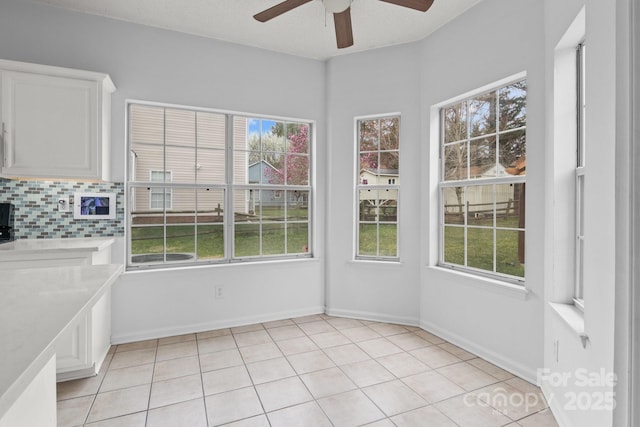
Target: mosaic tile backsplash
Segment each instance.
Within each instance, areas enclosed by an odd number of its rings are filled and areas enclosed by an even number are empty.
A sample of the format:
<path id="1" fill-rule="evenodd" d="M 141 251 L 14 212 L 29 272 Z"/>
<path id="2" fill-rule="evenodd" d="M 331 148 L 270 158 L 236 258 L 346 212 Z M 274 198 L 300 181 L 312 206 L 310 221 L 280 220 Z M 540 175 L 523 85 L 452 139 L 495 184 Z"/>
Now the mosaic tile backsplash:
<path id="1" fill-rule="evenodd" d="M 0 202 L 7 202 L 15 204 L 15 217 L 16 239 L 52 238 L 113 237 L 124 237 L 124 183 L 108 183 L 49 181 L 11 180 L 0 178 Z M 72 196 L 76 192 L 109 192 L 117 194 L 117 211 L 115 220 L 93 220 L 87 219 L 75 220 L 72 207 L 68 212 L 58 212 L 58 198 Z"/>

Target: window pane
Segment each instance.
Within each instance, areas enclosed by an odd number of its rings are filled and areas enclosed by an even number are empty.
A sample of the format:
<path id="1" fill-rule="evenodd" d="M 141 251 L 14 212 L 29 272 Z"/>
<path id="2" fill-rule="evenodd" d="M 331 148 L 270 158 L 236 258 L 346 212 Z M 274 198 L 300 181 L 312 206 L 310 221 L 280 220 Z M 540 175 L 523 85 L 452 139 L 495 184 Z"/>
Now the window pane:
<path id="1" fill-rule="evenodd" d="M 497 272 L 520 277 L 524 277 L 524 232 L 518 231 L 496 230 L 496 268 Z"/>
<path id="2" fill-rule="evenodd" d="M 200 149 L 206 148 L 224 150 L 226 138 L 225 133 L 226 119 L 224 114 L 219 114 L 207 112 L 197 112 L 196 115 L 197 126 L 196 124 L 197 136 L 197 147 Z"/>
<path id="3" fill-rule="evenodd" d="M 467 137 L 467 102 L 463 102 L 444 109 L 444 143 L 448 143 L 452 142 L 465 140 Z"/>
<path id="4" fill-rule="evenodd" d="M 502 131 L 526 126 L 526 92 L 527 88 L 526 81 L 522 80 L 499 90 L 500 108 L 500 130 Z"/>
<path id="5" fill-rule="evenodd" d="M 234 229 L 235 233 L 234 238 L 234 257 L 255 256 L 260 256 L 260 226 L 261 225 L 243 222 L 241 223 L 236 223 Z"/>
<path id="6" fill-rule="evenodd" d="M 468 101 L 469 105 L 470 128 L 471 138 L 496 132 L 496 92 L 492 92 L 487 94 L 476 97 Z"/>
<path id="7" fill-rule="evenodd" d="M 525 184 L 520 183 L 518 184 L 506 184 L 496 185 L 496 204 L 497 220 L 496 222 L 498 227 L 517 228 L 524 228 L 525 224 L 525 220 L 524 197 L 525 197 L 524 188 Z"/>
<path id="8" fill-rule="evenodd" d="M 308 210 L 309 206 L 309 191 L 290 190 L 286 190 L 286 199 L 288 200 L 287 209 L 287 221 L 309 221 L 309 214 Z"/>
<path id="9" fill-rule="evenodd" d="M 362 154 L 361 152 L 359 161 L 360 183 L 373 185 L 378 184 L 378 176 L 379 152 L 367 152 Z"/>
<path id="10" fill-rule="evenodd" d="M 194 111 L 173 109 L 165 109 L 165 145 L 190 147 L 191 149 L 195 148 L 196 131 L 196 124 L 195 119 L 196 115 Z"/>
<path id="11" fill-rule="evenodd" d="M 499 162 L 505 170 L 505 175 L 526 175 L 526 130 L 521 130 L 500 134 L 500 145 Z"/>
<path id="12" fill-rule="evenodd" d="M 489 137 L 476 140 L 470 141 L 470 164 L 469 179 L 490 178 L 496 177 L 496 141 L 495 137 Z"/>
<path id="13" fill-rule="evenodd" d="M 305 154 L 309 154 L 309 127 L 307 124 L 295 123 L 287 123 L 287 153 Z"/>
<path id="14" fill-rule="evenodd" d="M 309 157 L 306 155 L 289 154 L 286 158 L 286 180 L 288 185 L 309 185 Z"/>
<path id="15" fill-rule="evenodd" d="M 235 204 L 234 209 L 234 256 L 260 256 L 260 229 L 261 207 L 261 190 L 250 189 L 252 190 L 237 190 L 237 194 L 239 199 Z"/>
<path id="16" fill-rule="evenodd" d="M 220 189 L 207 189 L 199 188 L 197 191 L 197 253 L 198 259 L 219 259 L 224 258 L 224 191 Z"/>
<path id="17" fill-rule="evenodd" d="M 379 254 L 380 256 L 395 257 L 397 256 L 397 225 L 393 224 L 380 224 L 379 229 L 380 236 L 379 237 L 379 243 L 380 247 Z"/>
<path id="18" fill-rule="evenodd" d="M 397 178 L 399 171 L 399 151 L 390 151 L 388 152 L 380 152 L 379 182 L 385 184 L 388 182 L 388 178 Z"/>
<path id="19" fill-rule="evenodd" d="M 456 227 L 446 226 L 444 229 L 444 262 L 453 264 L 464 265 L 464 227 Z"/>
<path id="20" fill-rule="evenodd" d="M 390 189 L 385 190 L 380 190 L 379 195 L 379 221 L 384 222 L 397 222 L 398 220 L 397 214 L 398 206 L 398 190 Z"/>
<path id="21" fill-rule="evenodd" d="M 378 190 L 359 190 L 359 209 L 360 221 L 364 221 L 369 222 L 377 221 L 378 209 Z"/>
<path id="22" fill-rule="evenodd" d="M 164 108 L 144 105 L 132 104 L 129 111 L 129 135 L 131 147 L 134 151 L 140 145 L 150 144 L 157 145 L 164 145 Z"/>
<path id="23" fill-rule="evenodd" d="M 131 172 L 133 180 L 146 182 L 150 180 L 151 170 L 164 171 L 164 145 L 138 145 L 132 144 L 132 153 Z"/>
<path id="24" fill-rule="evenodd" d="M 189 259 L 194 260 L 195 251 L 195 231 L 196 193 L 196 189 L 173 188 L 172 193 L 173 201 L 171 209 L 166 212 L 165 219 L 167 225 L 166 232 L 167 233 L 166 242 L 167 261 L 180 261 Z"/>
<path id="25" fill-rule="evenodd" d="M 309 253 L 308 228 L 308 223 L 301 222 L 287 223 L 287 253 L 291 254 L 304 253 Z"/>
<path id="26" fill-rule="evenodd" d="M 285 199 L 282 195 L 281 190 L 260 190 L 260 202 L 262 217 L 262 221 L 271 221 L 284 222 L 285 218 Z"/>
<path id="27" fill-rule="evenodd" d="M 469 227 L 467 231 L 467 266 L 490 271 L 494 271 L 493 264 L 493 247 L 494 229 L 485 229 L 473 228 Z"/>
<path id="28" fill-rule="evenodd" d="M 208 224 L 198 224 L 197 229 L 197 256 L 198 260 L 207 260 L 224 259 L 224 226 L 221 224 Z"/>
<path id="29" fill-rule="evenodd" d="M 380 125 L 379 120 L 360 120 L 359 123 L 359 138 L 360 136 L 359 147 L 361 152 L 368 151 L 374 151 L 379 149 L 379 139 Z"/>
<path id="30" fill-rule="evenodd" d="M 166 152 L 165 167 L 166 171 L 170 171 L 172 175 L 172 182 L 179 183 L 194 183 L 196 179 L 196 152 L 194 148 L 190 147 L 181 147 L 167 146 L 165 152 Z M 162 167 L 162 163 L 158 166 Z"/>
<path id="31" fill-rule="evenodd" d="M 467 216 L 467 224 L 472 225 L 489 227 L 493 227 L 494 223 L 494 185 L 482 185 L 480 186 L 470 186 L 466 188 L 465 196 L 468 209 Z"/>
<path id="32" fill-rule="evenodd" d="M 445 187 L 442 191 L 442 199 L 444 211 L 444 220 L 445 224 L 464 224 L 465 203 L 464 200 L 464 187 Z"/>
<path id="33" fill-rule="evenodd" d="M 377 256 L 377 245 L 378 233 L 376 224 L 359 224 L 359 250 L 358 255 L 371 256 Z"/>
<path id="34" fill-rule="evenodd" d="M 164 250 L 164 226 L 160 225 L 152 226 L 141 226 L 145 223 L 142 218 L 133 218 L 133 224 L 142 224 L 139 226 L 132 225 L 131 230 L 131 245 L 132 263 L 143 263 L 155 261 L 162 261 Z M 151 258 L 143 255 L 153 255 Z"/>
<path id="35" fill-rule="evenodd" d="M 239 184 L 245 184 L 250 183 L 252 184 L 261 182 L 261 172 L 262 170 L 260 164 L 261 157 L 260 152 L 234 151 L 233 173 L 234 183 Z"/>
<path id="36" fill-rule="evenodd" d="M 225 173 L 226 168 L 225 159 L 225 151 L 216 149 L 198 149 L 197 153 L 196 174 L 196 178 L 198 183 L 224 184 L 226 182 Z"/>
<path id="37" fill-rule="evenodd" d="M 393 117 L 391 118 L 385 118 L 380 120 L 380 150 L 399 150 L 399 117 Z"/>
<path id="38" fill-rule="evenodd" d="M 167 225 L 166 230 L 166 262 L 191 261 L 195 261 L 195 226 L 192 224 L 182 224 L 180 225 Z"/>
<path id="39" fill-rule="evenodd" d="M 447 181 L 468 179 L 467 173 L 468 171 L 467 164 L 467 143 L 464 142 L 452 144 L 444 146 L 444 180 Z"/>
<path id="40" fill-rule="evenodd" d="M 274 255 L 285 254 L 285 224 L 281 223 L 274 223 L 268 222 L 262 224 L 262 255 Z"/>
<path id="41" fill-rule="evenodd" d="M 251 170 L 256 168 L 261 172 L 258 172 L 261 178 L 261 184 L 284 184 L 284 172 L 285 174 L 284 166 L 285 156 L 279 152 L 263 152 L 262 157 L 263 161 L 259 164 L 254 164 L 250 166 L 250 176 L 253 172 Z"/>
<path id="42" fill-rule="evenodd" d="M 141 209 L 145 210 L 149 209 L 156 210 L 171 209 L 172 205 L 172 191 L 170 188 L 156 187 L 151 187 L 146 190 L 147 197 L 144 197 L 146 192 L 142 189 L 138 189 L 135 194 L 139 195 L 136 205 Z M 144 200 L 148 200 L 148 206 L 143 206 L 138 203 L 145 201 Z"/>

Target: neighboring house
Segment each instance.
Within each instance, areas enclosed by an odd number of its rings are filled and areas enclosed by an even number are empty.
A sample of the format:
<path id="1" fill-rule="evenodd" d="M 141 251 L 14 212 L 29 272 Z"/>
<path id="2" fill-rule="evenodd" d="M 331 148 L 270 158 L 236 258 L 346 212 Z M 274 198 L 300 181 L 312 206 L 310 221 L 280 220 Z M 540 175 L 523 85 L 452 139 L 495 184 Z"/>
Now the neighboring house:
<path id="1" fill-rule="evenodd" d="M 280 184 L 280 182 L 272 182 L 281 176 L 281 171 L 265 160 L 258 161 L 260 162 L 255 162 L 248 166 L 248 174 L 249 184 Z M 255 211 L 256 206 L 284 206 L 284 190 L 279 190 L 262 189 L 260 201 L 256 194 L 252 191 L 249 198 L 249 211 Z M 289 196 L 287 201 L 289 206 L 298 203 L 308 201 L 306 200 L 299 200 L 295 192 L 289 192 Z"/>
<path id="2" fill-rule="evenodd" d="M 398 169 L 381 169 L 378 171 L 366 168 L 360 169 L 360 180 L 361 184 L 366 185 L 377 185 L 375 184 L 384 185 L 399 185 L 399 173 Z"/>
<path id="3" fill-rule="evenodd" d="M 458 214 L 462 212 L 460 203 L 468 203 L 470 215 L 481 215 L 492 209 L 493 201 L 493 189 L 489 186 L 478 185 L 473 192 L 467 192 L 465 201 L 462 200 L 462 196 L 453 191 L 445 192 L 445 206 L 447 213 Z M 478 179 L 497 177 L 508 175 L 524 175 L 526 171 L 526 158 L 522 157 L 514 161 L 507 169 L 502 164 L 486 166 L 473 166 L 469 169 L 470 177 Z M 517 185 L 502 185 L 495 191 L 497 208 L 498 213 L 502 212 L 508 215 L 516 214 L 521 197 L 521 186 Z M 466 170 L 462 169 L 462 176 L 466 176 Z"/>
<path id="4" fill-rule="evenodd" d="M 197 128 L 198 150 L 195 143 L 194 117 L 192 112 L 174 109 L 166 109 L 136 104 L 129 113 L 136 116 L 136 125 L 130 129 L 132 142 L 129 160 L 129 167 L 135 180 L 145 182 L 188 183 L 196 182 L 200 183 L 223 184 L 225 180 L 225 118 L 223 114 L 207 113 L 199 114 Z M 130 202 L 134 207 L 133 212 L 138 218 L 158 216 L 165 209 L 174 216 L 183 215 L 186 222 L 192 217 L 196 208 L 194 204 L 193 189 L 175 188 L 166 188 L 163 195 L 163 187 L 150 187 L 138 187 L 131 192 Z M 198 197 L 198 216 L 221 217 L 220 209 L 224 210 L 224 191 L 214 189 L 206 192 L 206 197 Z M 247 119 L 238 116 L 234 121 L 234 144 L 238 154 L 247 149 Z M 235 159 L 237 165 L 234 169 L 234 183 L 248 183 L 248 171 L 246 166 L 249 155 L 236 154 Z M 247 198 L 239 191 L 235 197 L 234 208 L 236 212 L 248 212 L 249 208 Z M 168 154 L 165 163 L 164 148 Z M 165 121 L 171 125 L 165 127 Z"/>

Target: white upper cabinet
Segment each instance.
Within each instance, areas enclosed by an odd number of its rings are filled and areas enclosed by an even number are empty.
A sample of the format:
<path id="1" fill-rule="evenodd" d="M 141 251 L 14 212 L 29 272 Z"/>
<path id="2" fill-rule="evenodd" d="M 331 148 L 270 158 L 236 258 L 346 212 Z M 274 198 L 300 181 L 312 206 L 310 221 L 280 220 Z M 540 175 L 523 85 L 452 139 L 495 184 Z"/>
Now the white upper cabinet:
<path id="1" fill-rule="evenodd" d="M 6 177 L 93 180 L 110 181 L 110 124 L 111 94 L 116 90 L 108 75 L 99 73 L 10 61 L 0 60 L 1 96 L 0 113 L 2 125 L 0 175 Z"/>

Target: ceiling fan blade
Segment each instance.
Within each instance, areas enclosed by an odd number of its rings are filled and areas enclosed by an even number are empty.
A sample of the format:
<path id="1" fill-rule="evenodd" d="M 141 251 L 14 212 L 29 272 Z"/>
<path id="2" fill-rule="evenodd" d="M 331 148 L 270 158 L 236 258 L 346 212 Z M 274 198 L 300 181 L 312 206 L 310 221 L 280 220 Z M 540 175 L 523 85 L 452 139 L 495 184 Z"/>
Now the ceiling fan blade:
<path id="1" fill-rule="evenodd" d="M 434 0 L 380 0 L 382 1 L 393 4 L 413 9 L 420 11 L 425 12 L 433 5 Z"/>
<path id="2" fill-rule="evenodd" d="M 313 0 L 286 0 L 278 4 L 255 15 L 254 16 L 255 19 L 261 22 L 265 22 L 289 11 Z"/>
<path id="3" fill-rule="evenodd" d="M 345 48 L 354 45 L 353 36 L 351 18 L 350 7 L 342 12 L 333 14 L 334 18 L 335 29 L 337 45 L 339 49 Z"/>

